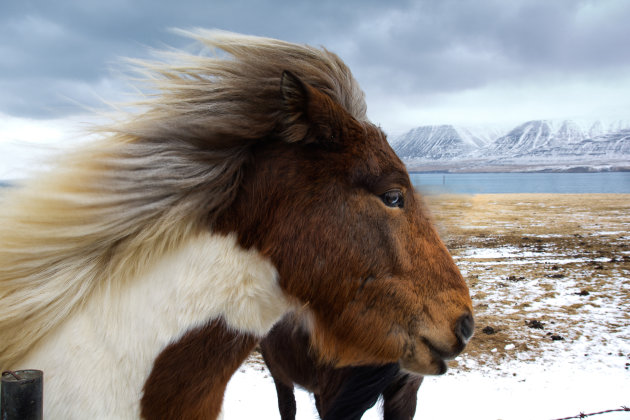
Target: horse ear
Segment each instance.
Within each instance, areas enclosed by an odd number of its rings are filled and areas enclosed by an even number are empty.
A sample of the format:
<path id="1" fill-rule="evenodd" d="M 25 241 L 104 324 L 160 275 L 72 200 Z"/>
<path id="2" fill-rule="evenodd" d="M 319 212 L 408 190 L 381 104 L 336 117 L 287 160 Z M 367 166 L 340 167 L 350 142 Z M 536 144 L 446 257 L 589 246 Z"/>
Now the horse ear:
<path id="1" fill-rule="evenodd" d="M 281 80 L 281 92 L 285 108 L 284 129 L 284 139 L 289 142 L 302 142 L 311 143 L 324 141 L 329 142 L 335 138 L 334 124 L 331 117 L 334 113 L 334 105 L 331 99 L 322 92 L 308 85 L 290 71 L 284 71 Z"/>
<path id="2" fill-rule="evenodd" d="M 299 78 L 289 71 L 284 71 L 281 80 L 281 88 L 282 96 L 285 108 L 285 117 L 284 121 L 285 129 L 285 139 L 289 142 L 296 142 L 306 138 L 308 131 L 308 123 L 306 115 L 308 106 L 308 91 L 306 86 Z"/>

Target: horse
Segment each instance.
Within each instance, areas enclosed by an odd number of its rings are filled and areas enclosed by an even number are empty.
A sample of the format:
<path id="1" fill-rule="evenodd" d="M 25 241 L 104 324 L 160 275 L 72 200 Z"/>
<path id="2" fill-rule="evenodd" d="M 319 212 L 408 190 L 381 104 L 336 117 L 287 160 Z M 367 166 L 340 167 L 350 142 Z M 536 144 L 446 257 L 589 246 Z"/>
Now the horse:
<path id="1" fill-rule="evenodd" d="M 462 351 L 472 333 L 472 304 L 467 285 L 433 226 L 420 197 L 416 196 L 404 164 L 394 153 L 381 129 L 367 120 L 364 94 L 344 61 L 326 49 L 267 38 L 198 29 L 182 32 L 204 46 L 199 53 L 169 50 L 151 59 L 130 61 L 144 95 L 130 107 L 121 107 L 110 123 L 94 129 L 98 135 L 59 158 L 57 163 L 2 193 L 0 215 L 0 369 L 38 368 L 44 371 L 46 387 L 44 402 L 46 418 L 75 418 L 216 419 L 220 414 L 227 382 L 258 342 L 284 314 L 298 310 L 308 319 L 313 342 L 322 358 L 336 365 L 400 363 L 405 369 L 422 374 L 443 374 L 447 362 Z"/>
<path id="2" fill-rule="evenodd" d="M 259 344 L 260 352 L 272 376 L 277 393 L 279 411 L 282 420 L 295 420 L 296 406 L 294 391 L 294 383 L 314 394 L 316 409 L 323 420 L 360 420 L 363 414 L 377 402 L 379 396 L 383 396 L 383 420 L 411 420 L 415 414 L 417 402 L 417 393 L 424 377 L 401 371 L 398 362 L 381 365 L 353 366 L 337 368 L 331 364 L 322 362 L 313 351 L 308 331 L 298 317 L 293 314 L 289 314 L 276 324 L 264 339 Z"/>

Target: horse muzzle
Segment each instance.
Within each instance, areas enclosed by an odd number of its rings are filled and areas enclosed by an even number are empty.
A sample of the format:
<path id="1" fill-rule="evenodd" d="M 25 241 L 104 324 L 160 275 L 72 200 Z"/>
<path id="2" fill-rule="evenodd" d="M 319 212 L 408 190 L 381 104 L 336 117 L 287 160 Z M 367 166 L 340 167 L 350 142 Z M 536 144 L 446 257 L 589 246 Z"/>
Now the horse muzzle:
<path id="1" fill-rule="evenodd" d="M 443 375 L 447 370 L 447 361 L 455 358 L 463 351 L 473 334 L 474 330 L 474 320 L 472 315 L 468 312 L 459 317 L 456 322 L 451 333 L 449 334 L 452 338 L 446 343 L 441 340 L 432 339 L 426 336 L 422 336 L 414 341 L 414 344 L 410 345 L 400 361 L 402 368 L 415 373 L 426 375 Z"/>

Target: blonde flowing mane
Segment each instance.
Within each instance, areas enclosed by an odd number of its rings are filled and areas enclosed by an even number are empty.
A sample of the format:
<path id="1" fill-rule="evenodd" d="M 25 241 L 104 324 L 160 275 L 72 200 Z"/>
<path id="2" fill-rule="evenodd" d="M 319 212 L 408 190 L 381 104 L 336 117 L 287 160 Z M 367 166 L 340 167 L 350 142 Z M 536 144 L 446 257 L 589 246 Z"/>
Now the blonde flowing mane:
<path id="1" fill-rule="evenodd" d="M 358 120 L 367 120 L 364 96 L 345 64 L 334 54 L 325 50 L 275 40 L 214 31 L 181 32 L 224 54 L 199 56 L 177 51 L 164 52 L 159 62 L 134 62 L 152 92 L 136 105 L 143 111 L 121 117 L 119 123 L 99 129 L 102 139 L 62 157 L 53 170 L 3 192 L 0 198 L 0 370 L 9 369 L 40 339 L 56 327 L 85 302 L 96 288 L 120 287 L 182 241 L 209 225 L 233 201 L 240 184 L 242 166 L 249 157 L 251 144 L 264 138 L 282 134 L 285 123 L 282 119 L 283 104 L 280 87 L 283 71 L 287 70 L 326 93 Z"/>

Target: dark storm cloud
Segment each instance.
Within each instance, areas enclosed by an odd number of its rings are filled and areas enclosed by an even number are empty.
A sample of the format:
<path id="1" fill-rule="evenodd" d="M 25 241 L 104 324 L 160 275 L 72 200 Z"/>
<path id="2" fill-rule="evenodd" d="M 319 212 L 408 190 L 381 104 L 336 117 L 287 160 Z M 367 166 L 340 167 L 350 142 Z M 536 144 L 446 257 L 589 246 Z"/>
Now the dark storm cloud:
<path id="1" fill-rule="evenodd" d="M 55 116 L 64 115 L 76 108 L 68 99 L 95 101 L 97 95 L 107 96 L 107 92 L 94 92 L 91 100 L 84 87 L 98 84 L 111 77 L 110 71 L 120 57 L 147 56 L 147 47 L 178 46 L 188 43 L 168 31 L 172 27 L 189 28 L 197 26 L 282 38 L 294 41 L 320 44 L 319 40 L 339 30 L 339 26 L 352 25 L 366 13 L 375 8 L 378 2 L 364 2 L 358 10 L 348 2 L 338 6 L 336 1 L 301 2 L 219 1 L 185 0 L 166 2 L 112 0 L 105 1 L 71 0 L 42 1 L 10 1 L 0 3 L 0 105 L 0 111 L 8 114 L 30 116 Z M 78 99 L 73 95 L 82 90 Z"/>
<path id="2" fill-rule="evenodd" d="M 417 2 L 405 10 L 393 11 L 374 23 L 383 25 L 383 30 L 370 34 L 355 34 L 358 52 L 370 50 L 370 54 L 358 54 L 353 58 L 372 74 L 371 83 L 379 79 L 391 81 L 398 90 L 442 91 L 468 89 L 503 80 L 526 80 L 540 77 L 570 75 L 586 75 L 606 71 L 628 69 L 630 65 L 630 48 L 626 47 L 630 34 L 630 2 L 614 1 L 581 2 L 577 1 L 452 1 Z"/>
<path id="3" fill-rule="evenodd" d="M 382 2 L 378 1 L 218 1 L 184 0 L 165 2 L 112 0 L 100 1 L 35 1 L 3 1 L 0 6 L 0 112 L 18 116 L 50 117 L 67 115 L 81 109 L 76 104 L 95 105 L 101 95 L 105 100 L 117 96 L 120 85 L 112 81 L 111 69 L 121 56 L 146 56 L 148 47 L 185 46 L 189 41 L 181 39 L 166 30 L 173 27 L 188 28 L 198 26 L 223 29 L 325 46 L 339 53 L 348 62 L 368 93 L 378 95 L 419 95 L 476 88 L 498 81 L 518 82 L 547 76 L 598 75 L 630 68 L 630 49 L 625 45 L 630 37 L 630 1 L 574 1 L 564 0 L 504 1 L 500 0 L 460 1 L 451 0 Z"/>

